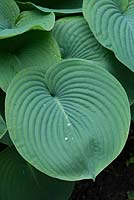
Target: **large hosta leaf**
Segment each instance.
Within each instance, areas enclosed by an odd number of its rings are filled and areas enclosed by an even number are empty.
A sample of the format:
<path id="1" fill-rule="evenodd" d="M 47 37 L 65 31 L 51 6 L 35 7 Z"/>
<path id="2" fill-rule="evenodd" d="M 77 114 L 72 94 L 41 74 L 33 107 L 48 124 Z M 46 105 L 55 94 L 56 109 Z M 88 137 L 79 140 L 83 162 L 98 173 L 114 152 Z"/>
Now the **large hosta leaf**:
<path id="1" fill-rule="evenodd" d="M 84 0 L 83 7 L 84 15 L 89 24 L 90 27 L 95 36 L 101 44 L 107 48 L 112 50 L 115 53 L 116 57 L 130 69 L 134 72 L 134 64 L 133 60 L 134 56 L 134 45 L 133 47 L 134 39 L 134 22 L 133 24 L 134 16 L 134 0 L 125 0 L 127 1 L 121 0 L 89 0 Z"/>
<path id="2" fill-rule="evenodd" d="M 51 67 L 46 71 L 38 68 L 36 69 L 25 69 L 16 75 L 10 85 L 7 91 L 6 102 L 6 115 L 7 125 L 12 141 L 22 156 L 31 164 L 41 171 L 53 177 L 66 180 L 77 180 L 87 178 L 93 178 L 119 154 L 123 147 L 127 138 L 129 129 L 130 117 L 129 103 L 125 91 L 117 80 L 108 72 L 104 69 L 94 64 L 96 63 L 80 59 L 69 59 Z"/>
<path id="3" fill-rule="evenodd" d="M 69 13 L 77 13 L 82 12 L 82 0 L 68 0 L 70 1 L 66 0 L 39 0 L 41 1 L 35 0 L 21 0 L 17 2 L 21 3 L 19 4 L 21 5 L 25 5 L 23 6 L 34 8 L 35 10 L 35 8 L 44 12 L 48 12 Z"/>
<path id="4" fill-rule="evenodd" d="M 34 29 L 40 29 L 49 31 L 53 28 L 55 21 L 55 17 L 53 13 L 44 14 L 43 12 L 37 11 L 25 11 L 21 13 L 20 12 L 19 8 L 15 2 L 14 0 L 0 0 L 0 39 L 6 38 L 21 34 L 29 30 Z"/>
<path id="5" fill-rule="evenodd" d="M 0 40 L 0 87 L 5 91 L 6 91 L 9 84 L 15 74 L 24 68 L 29 67 L 37 66 L 41 67 L 48 67 L 48 66 L 58 62 L 60 59 L 60 54 L 59 49 L 55 40 L 50 33 L 36 30 L 37 31 L 30 31 L 21 35 L 10 38 L 4 39 L 5 40 Z"/>
<path id="6" fill-rule="evenodd" d="M 134 73 L 119 62 L 111 52 L 100 45 L 100 43 L 96 40 L 87 23 L 84 19 L 83 17 L 76 16 L 74 17 L 67 17 L 57 20 L 56 23 L 55 27 L 53 30 L 53 34 L 57 41 L 60 48 L 62 57 L 63 59 L 72 58 L 81 58 L 85 59 L 99 62 L 100 65 L 105 68 L 117 78 L 126 90 L 130 103 L 131 105 L 134 101 Z"/>
<path id="7" fill-rule="evenodd" d="M 29 199 L 35 200 L 39 199 L 50 200 L 68 200 L 69 196 L 72 191 L 74 183 L 72 182 L 61 181 L 56 179 L 51 178 L 44 174 L 38 171 L 21 158 L 21 157 L 14 148 L 8 148 L 2 152 L 0 152 L 0 199 L 3 200 L 31 200 Z"/>

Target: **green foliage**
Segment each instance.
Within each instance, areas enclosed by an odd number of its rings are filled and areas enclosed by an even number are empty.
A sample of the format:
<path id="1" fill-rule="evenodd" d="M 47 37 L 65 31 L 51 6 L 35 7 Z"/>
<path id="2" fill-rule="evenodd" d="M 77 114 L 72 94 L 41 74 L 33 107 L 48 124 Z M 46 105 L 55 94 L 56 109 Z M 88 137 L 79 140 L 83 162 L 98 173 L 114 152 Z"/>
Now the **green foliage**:
<path id="1" fill-rule="evenodd" d="M 89 24 L 91 30 L 99 42 L 105 47 L 113 51 L 118 59 L 130 69 L 134 72 L 134 64 L 133 60 L 134 54 L 134 49 L 133 45 L 134 39 L 133 20 L 134 16 L 134 0 L 101 0 L 103 1 L 97 0 L 99 1 L 93 0 L 83 0 L 83 10 L 85 18 Z"/>
<path id="2" fill-rule="evenodd" d="M 126 200 L 134 200 L 134 191 L 130 191 L 129 193 L 128 191 L 128 199 Z"/>
<path id="3" fill-rule="evenodd" d="M 5 92 L 7 89 L 9 84 L 16 73 L 25 68 L 30 67 L 39 66 L 44 68 L 56 63 L 61 59 L 60 53 L 56 42 L 51 33 L 50 33 L 37 30 L 35 31 L 31 31 L 27 32 L 24 34 L 10 38 L 4 39 L 5 40 L 0 40 L 0 55 L 1 53 L 0 62 L 0 86 Z"/>
<path id="4" fill-rule="evenodd" d="M 34 199 L 57 200 L 68 200 L 74 185 L 74 181 L 85 179 L 93 179 L 119 155 L 125 145 L 128 135 L 131 118 L 134 119 L 134 66 L 133 62 L 134 54 L 133 42 L 134 38 L 133 33 L 133 21 L 134 1 L 114 0 L 73 0 L 67 1 L 49 0 L 33 0 L 29 1 L 25 0 L 18 1 L 12 0 L 0 0 L 0 142 L 8 146 L 6 149 L 0 152 L 0 200 Z"/>
<path id="5" fill-rule="evenodd" d="M 0 199 L 2 200 L 11 199 L 15 200 L 22 199 L 28 200 L 30 199 L 34 200 L 41 199 L 53 200 L 51 199 L 59 200 L 68 199 L 69 195 L 72 190 L 73 186 L 74 183 L 72 182 L 61 181 L 56 179 L 51 178 L 35 169 L 30 164 L 25 161 L 21 157 L 17 152 L 14 147 L 10 147 L 0 153 L 0 181 L 1 179 L 0 186 Z"/>
<path id="6" fill-rule="evenodd" d="M 26 11 L 20 12 L 19 8 L 15 2 L 14 0 L 6 0 L 2 1 L 2 0 L 0 2 L 0 39 L 6 38 L 18 35 L 23 33 L 29 30 L 34 29 L 44 30 L 49 31 L 53 28 L 55 20 L 54 14 L 52 13 L 47 13 L 45 14 L 39 11 L 33 11 L 35 10 L 30 11 Z"/>
<path id="7" fill-rule="evenodd" d="M 63 59 L 72 58 L 80 58 L 88 60 L 90 60 L 98 62 L 100 66 L 106 69 L 117 78 L 124 88 L 125 89 L 129 99 L 131 105 L 134 101 L 134 73 L 121 63 L 116 59 L 113 53 L 112 53 L 107 49 L 106 49 L 102 46 L 100 44 L 96 39 L 90 29 L 87 22 L 86 22 L 84 18 L 79 16 L 74 16 L 76 17 L 67 17 L 60 19 L 56 21 L 56 24 L 52 32 L 57 41 L 60 48 L 62 57 Z"/>
<path id="8" fill-rule="evenodd" d="M 9 86 L 7 91 L 6 102 L 6 116 L 8 129 L 12 140 L 20 154 L 29 162 L 39 170 L 51 176 L 66 180 L 77 180 L 85 178 L 94 178 L 101 170 L 103 168 L 111 162 L 121 150 L 127 137 L 130 114 L 129 111 L 129 104 L 125 92 L 117 80 L 106 71 L 93 62 L 79 59 L 70 59 L 61 62 L 56 65 L 50 66 L 48 70 L 38 67 L 35 69 L 23 70 L 17 74 Z M 97 145 L 97 149 L 94 149 L 94 145 Z M 97 159 L 101 157 L 100 161 Z M 125 123 L 120 123 L 122 121 Z"/>

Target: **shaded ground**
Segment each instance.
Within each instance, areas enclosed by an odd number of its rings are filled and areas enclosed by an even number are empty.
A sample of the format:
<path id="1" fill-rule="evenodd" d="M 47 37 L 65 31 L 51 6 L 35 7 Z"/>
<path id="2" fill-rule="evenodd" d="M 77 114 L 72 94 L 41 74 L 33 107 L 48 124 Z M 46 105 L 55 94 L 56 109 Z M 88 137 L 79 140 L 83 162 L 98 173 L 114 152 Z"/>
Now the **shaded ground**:
<path id="1" fill-rule="evenodd" d="M 70 199 L 71 200 L 134 200 L 134 124 L 132 124 L 129 136 L 129 138 L 126 145 L 124 149 L 118 158 L 102 172 L 97 177 L 95 182 L 88 180 L 81 181 L 76 183 L 74 191 Z"/>

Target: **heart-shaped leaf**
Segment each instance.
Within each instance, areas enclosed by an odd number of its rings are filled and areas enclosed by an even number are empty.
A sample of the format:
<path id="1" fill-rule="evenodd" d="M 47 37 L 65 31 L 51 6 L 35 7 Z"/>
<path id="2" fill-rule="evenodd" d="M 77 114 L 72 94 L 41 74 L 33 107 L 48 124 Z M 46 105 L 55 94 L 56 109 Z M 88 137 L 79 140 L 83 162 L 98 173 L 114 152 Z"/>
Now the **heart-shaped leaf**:
<path id="1" fill-rule="evenodd" d="M 133 26 L 134 14 L 134 2 L 133 0 L 127 1 L 129 0 L 123 1 L 125 0 L 96 0 L 84 0 L 83 3 L 83 10 L 85 18 L 89 24 L 91 30 L 94 34 L 98 41 L 105 47 L 113 51 L 117 58 L 130 69 L 134 72 L 134 64 L 133 60 L 134 56 L 134 30 Z"/>
<path id="2" fill-rule="evenodd" d="M 0 0 L 0 39 L 6 38 L 21 34 L 29 30 L 34 29 L 39 29 L 49 31 L 53 28 L 55 21 L 55 17 L 53 13 L 49 13 L 45 14 L 43 12 L 37 11 L 25 11 L 21 13 L 20 12 L 19 8 L 15 2 L 14 0 Z"/>
<path id="3" fill-rule="evenodd" d="M 28 8 L 37 9 L 44 12 L 48 12 L 63 13 L 77 13 L 82 12 L 82 0 L 68 0 L 70 1 L 66 0 L 39 0 L 41 1 L 35 0 L 30 0 L 32 1 L 24 0 L 19 0 L 21 1 L 16 1 L 22 6 L 24 6 Z"/>
<path id="4" fill-rule="evenodd" d="M 6 120 L 10 136 L 17 149 L 24 158 L 35 167 L 41 171 L 53 177 L 66 180 L 76 180 L 93 178 L 114 159 L 116 158 L 124 146 L 128 135 L 130 120 L 130 111 L 129 104 L 126 93 L 119 82 L 108 72 L 93 62 L 80 59 L 68 59 L 50 67 L 47 71 L 37 68 L 36 69 L 28 68 L 23 70 L 15 76 L 8 88 L 6 99 Z"/>
<path id="5" fill-rule="evenodd" d="M 56 179 L 51 178 L 44 174 L 38 171 L 21 158 L 21 157 L 13 147 L 12 148 L 8 148 L 0 153 L 0 199 L 3 200 L 19 200 L 17 199 L 24 200 L 31 200 L 29 199 L 35 200 L 39 199 L 50 200 L 68 200 L 69 196 L 72 191 L 74 183 L 72 182 L 61 181 Z"/>
<path id="6" fill-rule="evenodd" d="M 6 91 L 8 86 L 14 75 L 24 68 L 29 67 L 37 66 L 44 67 L 48 67 L 48 66 L 58 62 L 61 59 L 59 49 L 55 40 L 52 36 L 51 33 L 40 31 L 30 31 L 21 35 L 10 38 L 4 39 L 5 40 L 0 40 L 0 87 L 5 91 Z"/>
<path id="7" fill-rule="evenodd" d="M 53 34 L 57 41 L 60 48 L 62 57 L 63 59 L 72 58 L 81 58 L 94 61 L 99 62 L 99 66 L 101 63 L 101 66 L 105 68 L 117 78 L 125 89 L 129 99 L 131 105 L 134 101 L 134 73 L 119 62 L 111 52 L 100 45 L 100 44 L 96 39 L 90 29 L 87 23 L 84 18 L 79 16 L 74 16 L 76 17 L 67 17 L 57 20 L 56 23 L 55 27 L 53 30 Z"/>

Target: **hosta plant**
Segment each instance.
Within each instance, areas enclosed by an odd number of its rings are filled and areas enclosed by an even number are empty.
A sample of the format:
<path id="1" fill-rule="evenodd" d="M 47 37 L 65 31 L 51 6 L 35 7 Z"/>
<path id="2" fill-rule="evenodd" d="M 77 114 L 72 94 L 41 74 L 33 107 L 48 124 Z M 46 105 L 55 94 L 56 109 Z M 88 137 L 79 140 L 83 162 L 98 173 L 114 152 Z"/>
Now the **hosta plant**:
<path id="1" fill-rule="evenodd" d="M 2 146 L 0 153 L 0 200 L 35 199 L 56 200 L 68 200 L 73 188 L 75 181 L 85 179 L 93 179 L 119 155 L 125 145 L 128 135 L 131 118 L 130 109 L 133 117 L 134 90 L 133 41 L 133 21 L 134 1 L 116 0 L 78 0 L 64 1 L 50 0 L 30 1 L 0 0 L 0 146 Z"/>

